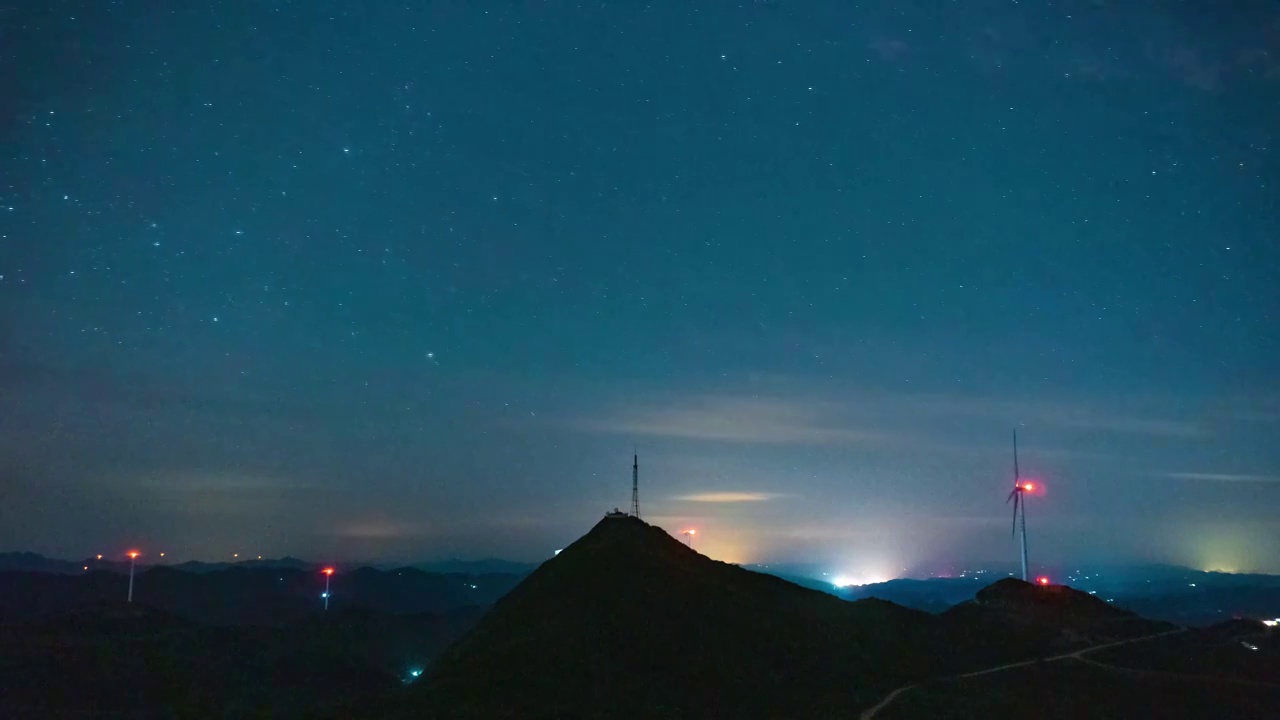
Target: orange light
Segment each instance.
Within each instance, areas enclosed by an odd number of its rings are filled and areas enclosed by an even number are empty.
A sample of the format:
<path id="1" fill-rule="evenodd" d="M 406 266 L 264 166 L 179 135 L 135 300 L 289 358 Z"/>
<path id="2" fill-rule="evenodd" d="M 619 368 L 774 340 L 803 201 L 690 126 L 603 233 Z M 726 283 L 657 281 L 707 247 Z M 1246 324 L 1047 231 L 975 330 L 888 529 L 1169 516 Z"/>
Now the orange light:
<path id="1" fill-rule="evenodd" d="M 127 553 L 127 554 L 130 559 L 135 559 L 140 556 L 140 552 L 136 551 L 131 551 Z"/>
<path id="2" fill-rule="evenodd" d="M 330 575 L 330 576 L 335 573 L 334 568 L 330 567 L 327 567 L 322 570 L 323 574 Z"/>
<path id="3" fill-rule="evenodd" d="M 1034 491 L 1035 486 L 1033 482 L 1024 483 L 1023 488 L 1027 492 Z"/>
<path id="4" fill-rule="evenodd" d="M 691 529 L 686 531 L 686 534 L 691 535 L 696 535 L 696 529 Z"/>
<path id="5" fill-rule="evenodd" d="M 102 560 L 103 556 L 104 555 L 98 554 L 96 556 L 97 561 L 98 560 Z"/>
<path id="6" fill-rule="evenodd" d="M 83 569 L 87 571 L 88 570 L 88 566 L 84 566 Z"/>
<path id="7" fill-rule="evenodd" d="M 162 552 L 158 554 L 161 557 L 165 557 L 165 553 L 163 552 Z"/>
<path id="8" fill-rule="evenodd" d="M 1050 584 L 1050 579 L 1046 576 L 1039 576 L 1037 579 L 1037 583 L 1042 586 L 1046 586 Z"/>

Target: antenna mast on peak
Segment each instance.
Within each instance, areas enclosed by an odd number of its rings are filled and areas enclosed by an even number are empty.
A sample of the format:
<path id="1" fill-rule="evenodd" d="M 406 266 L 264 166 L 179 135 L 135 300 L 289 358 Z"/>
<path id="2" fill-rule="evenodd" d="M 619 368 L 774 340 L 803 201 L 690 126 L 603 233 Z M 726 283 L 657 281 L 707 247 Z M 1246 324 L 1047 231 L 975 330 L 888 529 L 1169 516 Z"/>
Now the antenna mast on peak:
<path id="1" fill-rule="evenodd" d="M 638 482 L 638 452 L 633 454 L 633 482 L 631 508 L 630 514 L 638 519 L 640 518 L 639 505 Z"/>

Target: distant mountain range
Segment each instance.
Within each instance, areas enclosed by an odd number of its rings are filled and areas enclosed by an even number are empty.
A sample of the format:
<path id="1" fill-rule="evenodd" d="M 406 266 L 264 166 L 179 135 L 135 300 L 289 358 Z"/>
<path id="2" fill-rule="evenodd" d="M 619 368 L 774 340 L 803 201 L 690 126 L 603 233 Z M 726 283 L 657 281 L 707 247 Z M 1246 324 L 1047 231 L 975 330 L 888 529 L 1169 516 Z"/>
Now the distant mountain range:
<path id="1" fill-rule="evenodd" d="M 312 569 L 236 565 L 225 569 L 182 565 L 138 569 L 134 583 L 134 601 L 186 620 L 208 624 L 279 626 L 297 622 L 322 612 L 325 577 Z M 499 574 L 469 575 L 428 573 L 412 568 L 389 570 L 362 568 L 335 574 L 330 583 L 329 610 L 357 609 L 390 614 L 424 613 L 486 607 L 515 587 L 523 576 Z M 0 571 L 0 624 L 17 624 L 125 599 L 128 591 L 128 574 L 105 570 L 89 570 L 75 575 L 25 571 Z"/>
<path id="2" fill-rule="evenodd" d="M 1272 618 L 1280 615 L 1280 576 L 1207 572 L 1171 565 L 1148 564 L 1104 567 L 1058 574 L 1071 586 L 1151 618 L 1195 626 L 1208 625 L 1235 617 Z M 1005 574 L 993 571 L 975 571 L 962 577 L 904 578 L 860 586 L 837 587 L 814 565 L 747 565 L 748 569 L 775 575 L 790 582 L 848 600 L 876 598 L 935 614 L 973 597 L 976 592 Z M 463 560 L 454 559 L 401 566 L 389 564 L 367 564 L 339 569 L 343 576 L 360 569 L 402 573 L 411 570 L 406 583 L 420 582 L 420 574 L 491 577 L 477 584 L 461 578 L 440 582 L 444 586 L 461 587 L 476 584 L 469 598 L 453 598 L 443 605 L 436 601 L 388 603 L 385 598 L 398 594 L 413 598 L 420 589 L 396 589 L 393 582 L 383 591 L 383 599 L 365 607 L 363 591 L 335 593 L 334 601 L 384 612 L 390 607 L 411 607 L 413 611 L 433 611 L 478 598 L 477 605 L 486 606 L 536 569 L 538 565 L 497 559 Z M 128 573 L 129 563 L 92 558 L 81 561 L 56 560 L 32 553 L 0 553 L 0 572 L 17 571 L 83 576 L 95 572 Z M 195 574 L 219 573 L 231 570 L 287 570 L 303 573 L 318 572 L 322 565 L 291 557 L 214 563 L 192 562 L 152 566 L 138 564 L 139 573 L 161 568 Z M 302 581 L 307 590 L 303 595 L 314 592 L 314 586 Z M 4 603 L 0 599 L 0 623 L 4 617 Z M 379 576 L 370 574 L 361 577 L 371 579 Z"/>
<path id="3" fill-rule="evenodd" d="M 93 570 L 128 572 L 129 561 L 92 557 L 77 561 L 56 559 L 29 552 L 2 552 L 0 556 L 0 571 L 22 571 L 58 574 L 79 574 Z M 538 564 L 495 559 L 465 560 L 452 559 L 447 560 L 406 564 L 382 563 L 355 563 L 345 569 L 365 567 L 387 570 L 409 567 L 430 573 L 475 575 L 496 574 L 526 575 L 536 568 Z M 178 563 L 157 563 L 141 560 L 136 564 L 139 568 L 161 566 L 192 572 L 212 572 L 238 568 L 280 568 L 300 570 L 320 570 L 322 564 L 287 556 L 279 559 L 250 559 L 227 562 L 212 562 L 189 561 Z"/>

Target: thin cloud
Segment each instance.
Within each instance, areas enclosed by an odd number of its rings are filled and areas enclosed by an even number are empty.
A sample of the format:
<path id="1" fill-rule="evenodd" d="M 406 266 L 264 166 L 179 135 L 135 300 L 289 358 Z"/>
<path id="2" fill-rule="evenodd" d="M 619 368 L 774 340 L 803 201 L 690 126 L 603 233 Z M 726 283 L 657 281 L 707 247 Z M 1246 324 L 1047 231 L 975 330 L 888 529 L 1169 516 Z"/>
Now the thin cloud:
<path id="1" fill-rule="evenodd" d="M 1013 401 L 990 398 L 969 398 L 954 396 L 906 396 L 886 399 L 888 407 L 895 407 L 919 414 L 994 418 L 998 417 L 1034 425 L 1068 429 L 1180 438 L 1204 437 L 1208 432 L 1202 424 L 1179 419 L 1161 418 L 1124 413 L 1115 408 L 1048 401 Z"/>
<path id="2" fill-rule="evenodd" d="M 800 401 L 777 398 L 729 396 L 703 396 L 684 406 L 650 408 L 595 426 L 610 432 L 682 439 L 742 443 L 757 443 L 803 445 L 832 445 L 864 442 L 884 438 L 882 434 L 849 427 L 837 416 L 840 406 L 819 401 Z"/>
<path id="3" fill-rule="evenodd" d="M 1159 476 L 1179 480 L 1236 483 L 1280 483 L 1280 476 L 1270 476 L 1245 474 L 1187 472 L 1172 472 L 1163 474 Z"/>
<path id="4" fill-rule="evenodd" d="M 378 540 L 419 537 L 431 534 L 432 526 L 425 524 L 417 524 L 383 520 L 365 520 L 337 527 L 333 534 L 342 538 L 357 540 Z"/>
<path id="5" fill-rule="evenodd" d="M 270 476 L 224 472 L 201 472 L 180 471 L 172 473 L 161 473 L 151 472 L 132 478 L 122 478 L 117 481 L 143 488 L 174 494 L 185 493 L 205 494 L 228 493 L 259 494 L 274 494 L 287 491 L 304 491 L 314 488 L 313 484 L 301 482 L 294 479 Z"/>
<path id="6" fill-rule="evenodd" d="M 673 498 L 679 501 L 707 503 L 734 503 L 761 502 L 775 499 L 781 496 L 770 493 L 754 492 L 728 492 L 707 492 L 684 495 Z"/>

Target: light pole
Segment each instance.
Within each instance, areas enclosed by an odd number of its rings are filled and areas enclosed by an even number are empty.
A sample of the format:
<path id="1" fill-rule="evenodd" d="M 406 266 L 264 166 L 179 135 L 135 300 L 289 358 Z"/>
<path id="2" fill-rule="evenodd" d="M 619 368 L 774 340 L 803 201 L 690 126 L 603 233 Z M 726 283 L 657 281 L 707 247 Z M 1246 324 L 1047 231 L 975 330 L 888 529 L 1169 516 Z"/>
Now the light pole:
<path id="1" fill-rule="evenodd" d="M 136 558 L 141 554 L 137 551 L 131 551 L 127 554 L 130 559 L 130 569 L 128 591 L 127 602 L 131 604 L 133 595 L 134 573 L 135 570 Z"/>
<path id="2" fill-rule="evenodd" d="M 322 571 L 326 578 L 326 583 L 325 590 L 323 594 L 324 604 L 324 610 L 327 611 L 330 594 L 330 581 L 335 569 L 331 567 L 326 567 Z"/>

